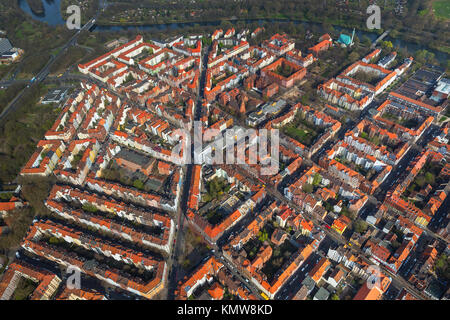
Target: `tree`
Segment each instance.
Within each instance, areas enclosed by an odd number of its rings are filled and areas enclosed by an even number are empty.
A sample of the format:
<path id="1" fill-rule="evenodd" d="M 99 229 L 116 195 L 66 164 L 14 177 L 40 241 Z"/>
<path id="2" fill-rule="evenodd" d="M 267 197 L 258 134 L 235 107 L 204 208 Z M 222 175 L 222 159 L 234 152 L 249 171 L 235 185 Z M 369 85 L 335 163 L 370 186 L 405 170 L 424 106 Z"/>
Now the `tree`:
<path id="1" fill-rule="evenodd" d="M 307 183 L 305 183 L 302 188 L 302 190 L 306 193 L 312 193 L 313 191 L 313 186 L 311 184 Z"/>
<path id="2" fill-rule="evenodd" d="M 144 185 L 142 181 L 138 179 L 137 179 L 133 182 L 133 186 L 138 189 L 142 190 L 144 187 Z"/>
<path id="3" fill-rule="evenodd" d="M 315 173 L 315 175 L 314 175 L 312 184 L 315 186 L 319 185 L 321 183 L 322 177 L 319 173 Z"/>
<path id="4" fill-rule="evenodd" d="M 0 248 L 3 252 L 7 252 L 10 248 L 19 245 L 25 236 L 32 221 L 35 215 L 35 211 L 30 207 L 15 210 L 5 217 L 4 221 L 9 228 L 10 228 L 10 232 L 6 235 L 0 237 Z"/>
<path id="5" fill-rule="evenodd" d="M 331 297 L 331 300 L 340 300 L 338 295 L 337 294 L 333 294 Z"/>
<path id="6" fill-rule="evenodd" d="M 305 27 L 304 29 L 303 25 L 299 24 L 297 25 L 296 26 L 296 32 L 299 36 L 300 35 L 304 36 L 305 32 Z"/>
<path id="7" fill-rule="evenodd" d="M 421 189 L 424 186 L 426 181 L 425 182 L 425 178 L 424 176 L 420 176 L 416 178 L 416 183 Z"/>
<path id="8" fill-rule="evenodd" d="M 204 46 L 208 46 L 212 44 L 212 39 L 207 37 L 202 37 L 202 45 Z"/>
<path id="9" fill-rule="evenodd" d="M 56 237 L 52 237 L 50 238 L 49 239 L 49 243 L 53 245 L 56 245 L 60 243 L 60 239 L 59 239 Z"/>
<path id="10" fill-rule="evenodd" d="M 367 229 L 368 228 L 368 224 L 364 221 L 360 219 L 358 219 L 358 220 L 354 222 L 353 227 L 354 231 L 358 233 L 363 234 Z"/>
<path id="11" fill-rule="evenodd" d="M 395 29 L 392 29 L 389 35 L 391 36 L 389 37 L 396 38 L 399 36 L 399 32 Z"/>
<path id="12" fill-rule="evenodd" d="M 350 211 L 347 207 L 343 206 L 341 212 L 341 214 L 347 217 L 352 220 L 355 220 L 356 216 L 356 214 L 352 211 Z"/>
<path id="13" fill-rule="evenodd" d="M 98 211 L 97 207 L 96 207 L 93 205 L 89 203 L 84 203 L 86 204 L 83 204 L 82 208 L 85 212 L 86 211 L 94 213 Z"/>
<path id="14" fill-rule="evenodd" d="M 365 36 L 363 36 L 362 40 L 362 44 L 365 46 L 369 47 L 370 46 L 372 42 L 369 37 Z"/>
<path id="15" fill-rule="evenodd" d="M 330 33 L 332 33 L 334 31 L 334 27 L 327 21 L 325 21 L 322 25 L 323 28 L 325 32 Z"/>
<path id="16" fill-rule="evenodd" d="M 434 53 L 428 51 L 424 49 L 423 50 L 419 50 L 415 52 L 415 58 L 417 61 L 418 62 L 422 64 L 427 63 L 434 63 L 435 61 L 435 57 Z"/>
<path id="17" fill-rule="evenodd" d="M 135 80 L 132 74 L 130 72 L 126 77 L 123 83 L 124 84 L 126 84 L 133 81 L 134 80 Z"/>
<path id="18" fill-rule="evenodd" d="M 381 46 L 383 49 L 384 50 L 388 52 L 392 51 L 393 47 L 393 45 L 391 41 L 382 41 Z"/>
<path id="19" fill-rule="evenodd" d="M 450 263 L 448 255 L 442 254 L 436 262 L 435 266 L 435 270 L 438 276 L 444 280 L 446 281 L 450 280 Z"/>
<path id="20" fill-rule="evenodd" d="M 225 32 L 227 32 L 225 31 L 233 26 L 231 22 L 227 20 L 222 20 L 220 26 L 224 31 Z"/>
<path id="21" fill-rule="evenodd" d="M 435 177 L 432 173 L 428 172 L 425 175 L 425 179 L 426 183 L 431 184 L 433 184 L 435 181 Z"/>
<path id="22" fill-rule="evenodd" d="M 287 33 L 291 35 L 294 35 L 296 31 L 296 29 L 294 24 L 291 20 L 291 22 L 289 22 L 286 28 Z"/>
<path id="23" fill-rule="evenodd" d="M 304 93 L 306 94 L 302 95 L 301 99 L 301 103 L 304 105 L 308 105 L 309 103 L 309 95 L 308 93 Z"/>
<path id="24" fill-rule="evenodd" d="M 266 230 L 262 230 L 264 231 L 260 231 L 258 234 L 258 240 L 261 242 L 267 241 L 268 239 L 268 234 Z"/>
<path id="25" fill-rule="evenodd" d="M 360 57 L 360 56 L 356 51 L 352 51 L 354 52 L 350 53 L 349 58 L 350 62 L 353 62 L 359 59 Z"/>

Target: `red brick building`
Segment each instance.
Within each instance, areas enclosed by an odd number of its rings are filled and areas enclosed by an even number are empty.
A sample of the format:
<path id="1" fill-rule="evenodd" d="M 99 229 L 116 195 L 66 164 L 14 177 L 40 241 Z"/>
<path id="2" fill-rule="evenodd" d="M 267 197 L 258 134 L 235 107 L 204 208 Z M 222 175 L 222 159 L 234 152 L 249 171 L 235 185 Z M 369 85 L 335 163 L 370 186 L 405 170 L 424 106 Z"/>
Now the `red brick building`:
<path id="1" fill-rule="evenodd" d="M 275 83 L 286 88 L 292 87 L 295 81 L 298 81 L 304 78 L 306 74 L 306 69 L 294 63 L 290 62 L 284 58 L 277 59 L 278 60 L 266 67 L 261 70 L 261 76 L 266 77 Z M 280 74 L 280 70 L 290 70 L 289 74 L 284 75 Z"/>
<path id="2" fill-rule="evenodd" d="M 272 83 L 272 84 L 266 87 L 263 91 L 263 96 L 269 98 L 278 93 L 279 89 L 279 87 L 277 83 Z"/>

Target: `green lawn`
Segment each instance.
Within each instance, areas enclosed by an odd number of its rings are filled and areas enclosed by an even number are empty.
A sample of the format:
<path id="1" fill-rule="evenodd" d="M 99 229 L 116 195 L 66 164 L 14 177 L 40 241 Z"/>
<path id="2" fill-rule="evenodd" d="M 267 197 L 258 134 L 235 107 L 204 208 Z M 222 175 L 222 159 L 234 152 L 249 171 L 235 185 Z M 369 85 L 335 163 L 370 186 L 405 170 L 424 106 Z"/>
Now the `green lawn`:
<path id="1" fill-rule="evenodd" d="M 305 120 L 297 117 L 294 121 L 286 126 L 282 128 L 283 133 L 296 140 L 304 145 L 308 147 L 312 145 L 316 139 L 318 135 L 322 133 L 323 129 L 317 127 L 313 129 L 312 125 Z"/>
<path id="2" fill-rule="evenodd" d="M 13 297 L 14 300 L 27 300 L 37 287 L 37 284 L 31 280 L 23 277 L 20 279 L 16 289 L 14 292 Z"/>
<path id="3" fill-rule="evenodd" d="M 426 15 L 429 11 L 429 9 L 423 9 L 425 10 L 421 10 L 417 13 L 421 16 L 422 16 Z"/>
<path id="4" fill-rule="evenodd" d="M 286 130 L 285 130 L 287 134 L 297 140 L 301 141 L 305 141 L 306 138 L 308 134 L 307 132 L 301 129 L 294 127 L 286 127 Z"/>
<path id="5" fill-rule="evenodd" d="M 446 0 L 439 0 L 434 2 L 433 3 L 433 8 L 434 14 L 438 17 L 446 19 L 450 19 L 450 1 Z"/>
<path id="6" fill-rule="evenodd" d="M 280 269 L 291 257 L 298 249 L 288 241 L 290 240 L 286 240 L 281 246 L 273 246 L 272 244 L 273 252 L 272 257 L 266 262 L 261 270 L 267 277 L 269 282 L 270 282 L 274 279 L 275 275 Z"/>
<path id="7" fill-rule="evenodd" d="M 387 112 L 385 112 L 384 114 L 383 112 L 382 118 L 383 118 L 396 122 L 396 123 L 409 129 L 412 129 L 418 126 L 419 124 L 418 120 L 413 118 L 409 119 L 401 119 L 397 116 L 391 113 Z"/>
<path id="8" fill-rule="evenodd" d="M 286 78 L 290 77 L 294 72 L 295 74 L 295 70 L 288 65 L 284 63 L 283 64 L 277 67 L 274 71 L 276 74 L 281 75 L 281 76 Z"/>
<path id="9" fill-rule="evenodd" d="M 436 48 L 440 51 L 445 52 L 449 54 L 450 54 L 450 46 L 441 45 L 443 46 L 439 46 Z"/>

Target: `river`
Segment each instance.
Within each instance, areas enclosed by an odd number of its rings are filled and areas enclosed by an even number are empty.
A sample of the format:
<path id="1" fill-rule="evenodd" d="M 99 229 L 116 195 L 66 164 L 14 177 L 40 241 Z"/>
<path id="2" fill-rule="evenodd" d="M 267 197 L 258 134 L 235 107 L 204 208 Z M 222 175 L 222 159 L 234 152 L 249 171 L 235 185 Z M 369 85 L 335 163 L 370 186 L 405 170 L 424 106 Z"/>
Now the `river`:
<path id="1" fill-rule="evenodd" d="M 161 31 L 182 29 L 186 27 L 191 27 L 195 25 L 206 26 L 219 26 L 222 20 L 217 21 L 178 23 L 157 24 L 139 25 L 95 25 L 93 32 L 117 32 L 130 30 L 143 31 Z M 44 7 L 44 14 L 38 15 L 32 11 L 26 0 L 18 0 L 20 8 L 26 13 L 32 16 L 36 20 L 47 23 L 52 26 L 66 24 L 61 15 L 61 0 L 42 0 Z M 410 53 L 414 53 L 418 50 L 425 49 L 435 54 L 436 59 L 440 62 L 446 62 L 449 58 L 449 54 L 436 50 L 427 47 L 413 42 L 405 41 L 401 39 L 394 39 L 388 36 L 384 39 L 392 42 L 394 47 L 405 48 Z M 313 26 L 322 33 L 324 32 L 322 24 L 295 20 L 271 19 L 244 19 L 235 21 L 245 22 L 249 24 L 255 22 L 261 24 L 265 22 L 275 22 L 301 24 L 307 29 Z M 356 29 L 355 33 L 361 41 L 364 36 L 369 38 L 372 42 L 379 36 L 374 32 L 368 32 Z M 335 30 L 346 33 L 350 35 L 352 30 L 338 26 L 334 26 Z"/>
<path id="2" fill-rule="evenodd" d="M 21 10 L 28 14 L 32 16 L 34 20 L 38 20 L 38 21 L 47 23 L 49 25 L 53 26 L 62 25 L 66 23 L 62 17 L 60 8 L 61 6 L 60 0 L 42 0 L 43 5 L 44 9 L 44 14 L 38 14 L 34 13 L 26 0 L 18 0 L 19 6 Z"/>

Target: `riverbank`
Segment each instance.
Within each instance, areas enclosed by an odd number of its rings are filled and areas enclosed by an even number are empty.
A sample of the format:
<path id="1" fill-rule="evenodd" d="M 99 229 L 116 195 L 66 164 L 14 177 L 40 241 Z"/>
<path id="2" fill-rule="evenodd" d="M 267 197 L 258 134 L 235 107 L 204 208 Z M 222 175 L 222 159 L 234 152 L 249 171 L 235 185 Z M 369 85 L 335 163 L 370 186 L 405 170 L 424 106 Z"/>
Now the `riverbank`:
<path id="1" fill-rule="evenodd" d="M 376 37 L 384 32 L 384 29 L 374 30 L 370 30 L 366 28 L 364 17 L 351 17 L 344 20 L 345 15 L 339 15 L 337 18 L 331 19 L 326 18 L 320 19 L 307 13 L 297 12 L 288 16 L 281 13 L 269 15 L 260 14 L 255 16 L 243 18 L 233 17 L 215 19 L 199 20 L 202 18 L 192 19 L 179 17 L 181 20 L 169 19 L 168 17 L 152 19 L 157 21 L 161 19 L 162 23 L 151 23 L 139 22 L 135 23 L 129 22 L 112 22 L 108 20 L 104 14 L 98 18 L 96 27 L 94 31 L 101 32 L 119 32 L 123 31 L 130 32 L 137 32 L 148 31 L 158 33 L 168 30 L 178 30 L 191 28 L 194 32 L 199 27 L 217 27 L 227 23 L 240 26 L 251 25 L 276 24 L 274 23 L 286 24 L 290 23 L 303 25 L 305 29 L 315 28 L 314 32 L 330 32 L 333 28 L 339 32 L 351 33 L 353 27 L 357 30 L 356 34 L 361 40 L 365 35 L 373 41 Z M 416 51 L 424 49 L 433 53 L 441 64 L 446 64 L 450 57 L 450 46 L 446 43 L 442 43 L 431 40 L 432 34 L 422 36 L 411 31 L 394 29 L 391 33 L 385 40 L 392 41 L 395 47 L 406 49 L 410 53 L 415 53 Z M 61 17 L 62 4 L 66 4 L 68 0 L 55 0 L 51 3 L 46 2 L 45 17 L 35 17 L 40 21 L 47 22 L 52 25 L 58 25 L 64 21 Z M 27 11 L 27 6 L 23 6 L 28 0 L 19 0 L 22 10 Z M 55 11 L 61 14 L 56 18 Z"/>
<path id="2" fill-rule="evenodd" d="M 201 21 L 195 20 L 175 21 L 164 23 L 149 24 L 147 23 L 123 23 L 107 22 L 103 19 L 99 19 L 96 29 L 100 31 L 108 31 L 117 32 L 122 30 L 126 31 L 134 28 L 148 30 L 181 29 L 185 27 L 206 26 L 219 26 L 224 22 L 228 22 L 234 24 L 240 23 L 249 24 L 255 23 L 262 24 L 266 22 L 271 23 L 287 23 L 302 24 L 306 27 L 313 24 L 323 28 L 325 24 L 333 27 L 333 28 L 343 32 L 350 32 L 354 28 L 361 35 L 374 35 L 369 38 L 372 38 L 380 35 L 386 30 L 382 29 L 372 30 L 365 28 L 357 27 L 355 24 L 339 19 L 323 21 L 307 19 L 293 19 L 278 16 L 250 18 L 229 18 L 218 20 L 209 20 Z M 442 61 L 450 58 L 450 47 L 446 44 L 436 43 L 432 43 L 427 46 L 424 46 L 420 36 L 403 31 L 394 30 L 385 40 L 395 42 L 410 51 L 412 47 L 417 50 L 424 49 L 435 51 L 435 55 L 439 56 L 438 60 Z M 442 54 L 436 54 L 437 51 Z M 401 42 L 405 42 L 403 46 Z"/>
<path id="3" fill-rule="evenodd" d="M 44 5 L 42 0 L 26 0 L 31 10 L 37 15 L 44 15 L 45 13 Z"/>

